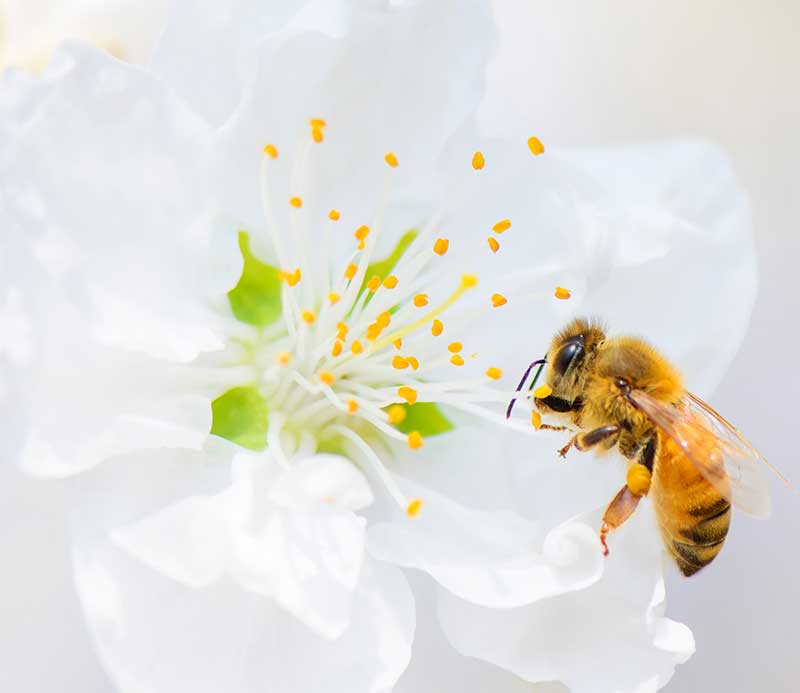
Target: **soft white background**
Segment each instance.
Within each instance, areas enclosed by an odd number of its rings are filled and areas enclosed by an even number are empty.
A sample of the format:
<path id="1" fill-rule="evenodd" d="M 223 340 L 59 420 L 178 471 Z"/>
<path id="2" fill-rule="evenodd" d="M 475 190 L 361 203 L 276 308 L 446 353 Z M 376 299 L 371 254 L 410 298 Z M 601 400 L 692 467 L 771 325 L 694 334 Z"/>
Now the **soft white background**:
<path id="1" fill-rule="evenodd" d="M 682 134 L 703 135 L 725 146 L 753 200 L 762 285 L 749 334 L 730 372 L 712 399 L 781 468 L 800 483 L 799 445 L 793 439 L 800 421 L 795 408 L 800 380 L 793 356 L 799 353 L 800 285 L 800 188 L 797 171 L 800 154 L 800 42 L 800 3 L 789 0 L 749 0 L 733 3 L 720 0 L 562 0 L 558 3 L 533 0 L 495 0 L 500 30 L 499 52 L 490 70 L 488 92 L 480 117 L 489 128 L 526 124 L 547 144 L 614 144 Z M 768 523 L 736 518 L 726 549 L 708 571 L 688 581 L 671 572 L 668 581 L 669 615 L 692 626 L 699 651 L 666 688 L 670 692 L 715 691 L 794 693 L 800 685 L 798 570 L 800 566 L 800 499 L 774 486 L 775 514 Z M 70 584 L 65 525 L 66 484 L 31 482 L 6 466 L 0 469 L 0 690 L 23 693 L 67 691 L 106 693 L 110 687 L 94 660 Z"/>

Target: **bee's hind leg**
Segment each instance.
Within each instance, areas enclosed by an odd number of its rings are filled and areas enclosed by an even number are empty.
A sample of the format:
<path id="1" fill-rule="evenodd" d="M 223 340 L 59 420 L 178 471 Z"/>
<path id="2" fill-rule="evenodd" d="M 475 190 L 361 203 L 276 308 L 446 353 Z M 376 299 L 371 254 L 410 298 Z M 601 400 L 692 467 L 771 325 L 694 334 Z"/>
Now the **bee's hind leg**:
<path id="1" fill-rule="evenodd" d="M 643 465 L 638 463 L 631 466 L 628 471 L 626 484 L 616 495 L 607 508 L 603 516 L 600 532 L 600 539 L 604 556 L 608 556 L 609 552 L 607 541 L 608 534 L 617 529 L 628 520 L 636 509 L 641 498 L 648 493 L 651 481 L 650 471 Z"/>
<path id="2" fill-rule="evenodd" d="M 617 441 L 621 432 L 621 428 L 617 425 L 608 425 L 574 435 L 564 447 L 558 451 L 562 459 L 573 446 L 580 451 L 586 451 L 602 443 L 607 448 L 612 447 Z"/>

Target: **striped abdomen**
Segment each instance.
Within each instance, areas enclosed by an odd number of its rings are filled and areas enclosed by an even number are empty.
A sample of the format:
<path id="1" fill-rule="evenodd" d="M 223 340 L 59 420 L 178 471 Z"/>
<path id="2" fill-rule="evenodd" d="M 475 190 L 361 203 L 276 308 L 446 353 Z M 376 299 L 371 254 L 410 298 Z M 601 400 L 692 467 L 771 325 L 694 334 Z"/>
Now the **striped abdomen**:
<path id="1" fill-rule="evenodd" d="M 685 576 L 691 576 L 710 563 L 721 550 L 728 532 L 731 516 L 730 504 L 703 476 L 672 440 L 659 434 L 653 474 L 653 483 L 650 496 L 653 502 L 665 547 Z"/>

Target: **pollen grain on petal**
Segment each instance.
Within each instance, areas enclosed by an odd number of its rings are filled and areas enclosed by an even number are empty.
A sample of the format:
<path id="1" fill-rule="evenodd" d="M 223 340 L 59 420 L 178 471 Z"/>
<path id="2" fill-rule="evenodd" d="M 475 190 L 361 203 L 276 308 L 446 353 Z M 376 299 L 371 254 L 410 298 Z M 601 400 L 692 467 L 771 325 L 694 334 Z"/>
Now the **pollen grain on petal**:
<path id="1" fill-rule="evenodd" d="M 379 289 L 381 285 L 381 278 L 377 275 L 373 275 L 369 280 L 366 285 L 366 286 L 369 291 L 373 293 Z"/>
<path id="2" fill-rule="evenodd" d="M 436 319 L 432 322 L 431 332 L 432 336 L 436 337 L 442 334 L 443 328 L 443 324 L 440 320 Z"/>
<path id="3" fill-rule="evenodd" d="M 549 397 L 553 393 L 552 387 L 546 384 L 543 384 L 534 389 L 533 394 L 535 398 L 542 399 Z"/>
<path id="4" fill-rule="evenodd" d="M 358 266 L 354 263 L 350 263 L 347 267 L 345 271 L 344 275 L 348 280 L 352 280 L 356 274 L 358 270 Z"/>
<path id="5" fill-rule="evenodd" d="M 416 307 L 425 307 L 428 303 L 428 298 L 427 294 L 421 293 L 414 296 L 413 302 Z"/>
<path id="6" fill-rule="evenodd" d="M 405 407 L 399 404 L 394 404 L 389 406 L 386 412 L 389 423 L 395 425 L 401 423 L 407 417 L 407 411 Z"/>
<path id="7" fill-rule="evenodd" d="M 395 355 L 392 359 L 391 363 L 392 367 L 399 370 L 403 369 L 408 368 L 410 364 L 407 359 L 399 355 Z"/>
<path id="8" fill-rule="evenodd" d="M 488 237 L 487 241 L 490 248 L 493 253 L 497 253 L 500 247 L 500 245 L 496 238 L 492 237 Z"/>
<path id="9" fill-rule="evenodd" d="M 507 303 L 507 299 L 503 295 L 498 293 L 494 293 L 491 298 L 493 307 L 497 308 L 502 306 Z"/>
<path id="10" fill-rule="evenodd" d="M 354 340 L 351 345 L 351 352 L 357 355 L 363 353 L 364 349 L 362 343 L 358 340 Z"/>
<path id="11" fill-rule="evenodd" d="M 394 168 L 398 166 L 398 161 L 397 156 L 391 151 L 386 153 L 384 158 L 386 163 L 391 167 Z"/>
<path id="12" fill-rule="evenodd" d="M 463 366 L 465 362 L 464 361 L 463 357 L 459 354 L 453 354 L 450 359 L 450 363 L 453 365 L 458 366 Z"/>
<path id="13" fill-rule="evenodd" d="M 341 215 L 339 211 L 335 209 L 331 209 L 328 213 L 328 219 L 332 221 L 337 221 L 339 220 Z"/>
<path id="14" fill-rule="evenodd" d="M 408 434 L 407 439 L 408 447 L 413 450 L 418 449 L 422 447 L 424 443 L 423 439 L 421 435 L 418 431 L 413 431 Z"/>
<path id="15" fill-rule="evenodd" d="M 277 360 L 280 366 L 287 366 L 291 361 L 291 352 L 282 351 L 277 356 Z"/>
<path id="16" fill-rule="evenodd" d="M 336 340 L 333 345 L 331 351 L 331 356 L 338 357 L 342 352 L 343 348 L 343 344 L 340 340 Z"/>
<path id="17" fill-rule="evenodd" d="M 476 151 L 472 158 L 472 167 L 476 170 L 480 170 L 484 168 L 485 164 L 485 160 L 484 156 L 481 151 Z"/>
<path id="18" fill-rule="evenodd" d="M 333 385 L 336 379 L 335 375 L 329 371 L 325 370 L 318 371 L 318 376 L 321 382 L 329 386 Z"/>
<path id="19" fill-rule="evenodd" d="M 328 300 L 330 305 L 335 305 L 340 299 L 341 298 L 339 294 L 335 292 L 330 292 L 328 295 Z"/>
<path id="20" fill-rule="evenodd" d="M 418 515 L 422 508 L 423 503 L 421 499 L 416 498 L 410 501 L 406 509 L 406 513 L 408 517 L 412 518 Z"/>
<path id="21" fill-rule="evenodd" d="M 449 247 L 449 239 L 439 238 L 435 241 L 433 249 L 436 254 L 442 256 L 448 251 Z"/>
<path id="22" fill-rule="evenodd" d="M 384 279 L 383 283 L 383 287 L 390 290 L 396 288 L 398 284 L 398 278 L 394 275 L 389 275 Z"/>
<path id="23" fill-rule="evenodd" d="M 279 153 L 277 147 L 272 144 L 268 144 L 264 146 L 263 151 L 269 158 L 274 159 L 278 158 Z"/>
<path id="24" fill-rule="evenodd" d="M 491 367 L 486 370 L 486 376 L 494 380 L 498 380 L 502 377 L 503 371 L 499 368 L 495 367 Z"/>
<path id="25" fill-rule="evenodd" d="M 416 403 L 418 395 L 417 391 L 413 388 L 408 386 L 400 386 L 397 391 L 398 396 L 405 400 L 408 404 L 412 404 Z"/>
<path id="26" fill-rule="evenodd" d="M 301 313 L 301 317 L 304 322 L 309 325 L 313 324 L 316 320 L 316 314 L 311 310 L 303 310 Z"/>
<path id="27" fill-rule="evenodd" d="M 532 154 L 537 156 L 545 152 L 545 148 L 541 141 L 535 136 L 531 136 L 528 140 L 528 146 Z"/>
<path id="28" fill-rule="evenodd" d="M 531 423 L 533 427 L 537 430 L 541 427 L 542 423 L 541 416 L 539 412 L 534 409 L 531 414 Z"/>
<path id="29" fill-rule="evenodd" d="M 448 345 L 448 350 L 452 353 L 457 353 L 463 350 L 463 343 L 455 341 Z"/>
<path id="30" fill-rule="evenodd" d="M 492 229 L 495 233 L 499 234 L 503 233 L 511 227 L 511 222 L 508 218 L 503 220 L 499 221 L 493 225 Z"/>
<path id="31" fill-rule="evenodd" d="M 554 294 L 555 298 L 562 300 L 566 300 L 571 297 L 571 293 L 568 289 L 558 286 L 555 289 Z"/>
<path id="32" fill-rule="evenodd" d="M 359 408 L 359 405 L 357 401 L 353 399 L 349 399 L 347 402 L 347 409 L 349 414 L 356 414 Z"/>
<path id="33" fill-rule="evenodd" d="M 297 209 L 301 208 L 303 204 L 303 202 L 301 198 L 297 196 L 294 196 L 289 199 L 289 204 L 293 207 Z"/>

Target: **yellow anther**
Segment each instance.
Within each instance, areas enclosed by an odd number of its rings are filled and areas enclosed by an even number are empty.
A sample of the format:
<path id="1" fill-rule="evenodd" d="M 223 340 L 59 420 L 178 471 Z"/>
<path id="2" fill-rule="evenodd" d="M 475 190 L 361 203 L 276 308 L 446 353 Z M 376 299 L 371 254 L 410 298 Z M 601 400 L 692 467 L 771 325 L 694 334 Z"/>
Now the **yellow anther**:
<path id="1" fill-rule="evenodd" d="M 356 264 L 350 263 L 347 267 L 345 271 L 344 275 L 348 280 L 352 280 L 355 275 L 356 275 L 358 268 Z"/>
<path id="2" fill-rule="evenodd" d="M 553 392 L 552 387 L 546 384 L 543 384 L 534 389 L 533 394 L 536 398 L 541 399 L 548 398 Z"/>
<path id="3" fill-rule="evenodd" d="M 412 369 L 412 370 L 416 371 L 419 367 L 419 363 L 416 357 L 410 356 L 406 357 L 406 358 L 408 362 Z"/>
<path id="4" fill-rule="evenodd" d="M 278 150 L 276 146 L 272 144 L 268 144 L 263 147 L 263 152 L 272 159 L 276 159 L 278 156 Z"/>
<path id="5" fill-rule="evenodd" d="M 282 270 L 278 270 L 277 275 L 279 281 L 284 282 L 288 282 L 288 280 L 291 275 L 289 272 Z"/>
<path id="6" fill-rule="evenodd" d="M 342 341 L 336 340 L 333 345 L 331 350 L 331 354 L 334 358 L 338 356 L 342 353 L 343 347 Z"/>
<path id="7" fill-rule="evenodd" d="M 651 482 L 651 474 L 647 467 L 642 464 L 637 463 L 630 466 L 627 472 L 626 483 L 628 488 L 634 496 L 643 496 L 647 494 L 650 488 Z"/>
<path id="8" fill-rule="evenodd" d="M 340 299 L 341 298 L 339 294 L 335 292 L 331 292 L 328 294 L 328 298 L 330 305 L 333 305 L 337 303 Z"/>
<path id="9" fill-rule="evenodd" d="M 556 287 L 554 294 L 555 298 L 563 300 L 569 299 L 571 297 L 571 293 L 568 289 L 561 287 Z"/>
<path id="10" fill-rule="evenodd" d="M 406 513 L 408 517 L 415 517 L 420 511 L 422 507 L 422 499 L 416 498 L 410 501 L 406 509 Z"/>
<path id="11" fill-rule="evenodd" d="M 335 209 L 331 209 L 328 214 L 328 219 L 334 221 L 338 221 L 340 218 L 340 213 L 339 211 Z"/>
<path id="12" fill-rule="evenodd" d="M 402 340 L 403 339 L 399 338 L 392 341 L 393 346 L 398 350 L 402 348 Z"/>
<path id="13" fill-rule="evenodd" d="M 492 228 L 495 233 L 501 234 L 507 230 L 511 227 L 511 221 L 507 218 L 496 223 Z"/>
<path id="14" fill-rule="evenodd" d="M 478 170 L 484 169 L 485 161 L 483 154 L 479 151 L 476 151 L 472 158 L 472 165 L 473 169 Z"/>
<path id="15" fill-rule="evenodd" d="M 357 401 L 353 399 L 349 399 L 347 402 L 347 409 L 349 414 L 354 414 L 359 410 L 359 405 Z"/>
<path id="16" fill-rule="evenodd" d="M 323 129 L 320 127 L 312 127 L 312 139 L 317 143 L 321 143 L 324 139 Z"/>
<path id="17" fill-rule="evenodd" d="M 428 298 L 427 294 L 421 293 L 414 296 L 413 302 L 416 307 L 425 307 L 428 303 Z"/>
<path id="18" fill-rule="evenodd" d="M 438 238 L 435 242 L 433 249 L 436 254 L 443 256 L 447 251 L 449 247 L 449 239 Z"/>
<path id="19" fill-rule="evenodd" d="M 325 370 L 321 370 L 318 374 L 319 380 L 326 385 L 331 386 L 335 382 L 336 378 L 334 374 L 329 371 Z"/>
<path id="20" fill-rule="evenodd" d="M 365 240 L 369 234 L 370 230 L 368 226 L 364 225 L 358 227 L 354 233 L 355 238 L 360 241 Z"/>
<path id="21" fill-rule="evenodd" d="M 507 303 L 507 299 L 502 295 L 498 293 L 494 293 L 491 298 L 493 307 L 499 307 L 504 305 Z"/>
<path id="22" fill-rule="evenodd" d="M 367 289 L 371 292 L 375 292 L 381 285 L 381 280 L 378 275 L 374 275 L 374 276 L 370 278 L 366 285 Z"/>
<path id="23" fill-rule="evenodd" d="M 487 241 L 490 248 L 493 253 L 495 253 L 500 249 L 500 245 L 496 238 L 492 237 L 488 237 Z"/>
<path id="24" fill-rule="evenodd" d="M 474 288 L 478 283 L 478 276 L 469 274 L 464 274 L 461 278 L 461 288 L 466 289 Z"/>
<path id="25" fill-rule="evenodd" d="M 364 348 L 362 344 L 359 340 L 354 340 L 351 346 L 351 352 L 354 354 L 359 354 L 363 352 Z"/>
<path id="26" fill-rule="evenodd" d="M 408 447 L 413 450 L 420 449 L 423 445 L 423 441 L 422 437 L 420 433 L 416 431 L 412 431 L 412 432 L 408 434 L 407 439 Z"/>
<path id="27" fill-rule="evenodd" d="M 291 360 L 291 352 L 280 352 L 277 356 L 277 361 L 281 366 L 285 366 L 289 364 Z"/>
<path id="28" fill-rule="evenodd" d="M 400 386 L 397 391 L 398 396 L 405 400 L 408 404 L 412 404 L 416 403 L 418 395 L 417 391 L 415 389 L 408 386 Z"/>
<path id="29" fill-rule="evenodd" d="M 433 336 L 438 336 L 442 334 L 443 328 L 443 324 L 439 319 L 434 320 L 431 328 L 431 332 Z"/>
<path id="30" fill-rule="evenodd" d="M 407 359 L 399 355 L 395 355 L 391 362 L 392 367 L 399 370 L 407 368 L 410 365 Z"/>
<path id="31" fill-rule="evenodd" d="M 531 136 L 528 140 L 528 146 L 531 152 L 535 155 L 539 155 L 545 152 L 544 146 L 540 140 L 536 136 Z"/>
<path id="32" fill-rule="evenodd" d="M 451 356 L 450 361 L 452 365 L 459 366 L 463 366 L 465 362 L 464 361 L 463 357 L 459 354 L 455 354 Z"/>
<path id="33" fill-rule="evenodd" d="M 344 341 L 346 341 L 347 336 L 348 332 L 348 327 L 346 323 L 342 322 L 337 322 L 337 339 Z"/>
<path id="34" fill-rule="evenodd" d="M 392 424 L 399 424 L 407 417 L 407 410 L 403 405 L 397 404 L 393 404 L 386 410 L 388 421 Z"/>
<path id="35" fill-rule="evenodd" d="M 396 156 L 393 152 L 387 152 L 384 158 L 386 162 L 389 166 L 394 168 L 398 166 L 398 160 Z"/>
<path id="36" fill-rule="evenodd" d="M 308 121 L 311 128 L 325 128 L 327 124 L 325 120 L 320 118 L 313 118 Z"/>
<path id="37" fill-rule="evenodd" d="M 452 353 L 457 353 L 463 350 L 463 344 L 460 342 L 456 341 L 451 343 L 448 346 L 448 350 Z"/>
<path id="38" fill-rule="evenodd" d="M 388 311 L 384 311 L 377 316 L 375 321 L 377 325 L 379 325 L 382 329 L 387 328 L 391 321 L 391 313 Z"/>
<path id="39" fill-rule="evenodd" d="M 494 380 L 498 380 L 502 377 L 503 371 L 496 367 L 491 367 L 486 370 L 486 376 Z"/>
<path id="40" fill-rule="evenodd" d="M 537 430 L 541 427 L 542 423 L 541 416 L 538 411 L 533 410 L 531 414 L 531 423 L 533 427 Z"/>
<path id="41" fill-rule="evenodd" d="M 295 286 L 300 280 L 302 276 L 301 271 L 298 267 L 292 272 L 282 270 L 278 271 L 278 278 L 280 281 L 284 281 L 291 287 Z"/>
<path id="42" fill-rule="evenodd" d="M 362 252 L 365 248 L 366 247 L 365 242 L 364 240 L 360 240 L 357 245 L 357 249 Z"/>
<path id="43" fill-rule="evenodd" d="M 314 323 L 316 319 L 316 316 L 314 312 L 310 310 L 303 310 L 301 314 L 302 320 L 309 325 Z"/>
<path id="44" fill-rule="evenodd" d="M 289 203 L 292 207 L 297 208 L 301 208 L 303 203 L 301 198 L 297 196 L 294 196 L 289 199 Z"/>
<path id="45" fill-rule="evenodd" d="M 394 275 L 389 275 L 383 282 L 383 287 L 387 289 L 394 289 L 398 284 L 398 278 Z"/>
<path id="46" fill-rule="evenodd" d="M 376 341 L 383 329 L 377 323 L 373 323 L 367 326 L 366 336 L 369 341 Z"/>

